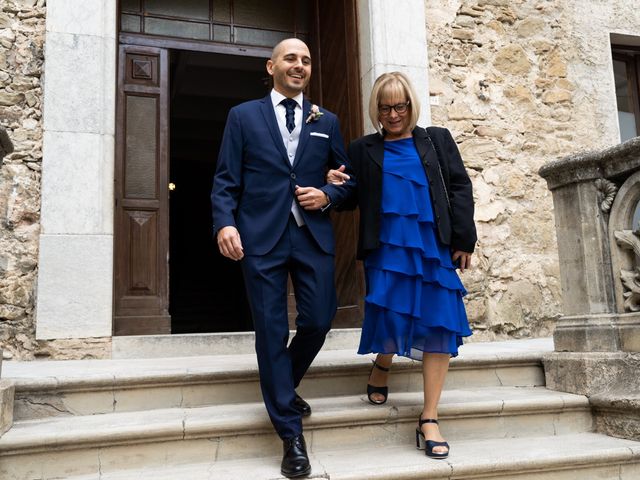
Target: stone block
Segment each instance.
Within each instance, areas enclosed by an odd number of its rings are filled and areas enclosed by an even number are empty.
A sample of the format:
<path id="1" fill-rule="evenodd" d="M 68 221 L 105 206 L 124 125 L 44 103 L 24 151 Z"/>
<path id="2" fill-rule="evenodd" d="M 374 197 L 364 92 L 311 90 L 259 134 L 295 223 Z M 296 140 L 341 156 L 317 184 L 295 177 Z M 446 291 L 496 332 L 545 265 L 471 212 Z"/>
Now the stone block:
<path id="1" fill-rule="evenodd" d="M 630 325 L 620 324 L 618 332 L 619 330 L 620 349 L 625 352 L 640 352 L 640 328 L 636 325 Z"/>
<path id="2" fill-rule="evenodd" d="M 640 369 L 640 354 L 617 352 L 592 352 L 588 353 L 562 352 L 556 352 L 545 355 L 543 359 L 547 388 L 577 394 L 590 396 L 621 389 L 630 392 L 640 391 L 640 378 L 637 373 Z"/>
<path id="3" fill-rule="evenodd" d="M 532 67 L 531 63 L 524 50 L 520 45 L 510 45 L 498 51 L 494 63 L 495 68 L 504 74 L 525 75 L 529 73 Z"/>
<path id="4" fill-rule="evenodd" d="M 591 396 L 590 401 L 592 405 L 595 421 L 596 430 L 601 433 L 611 436 L 636 440 L 640 440 L 640 394 L 627 391 L 620 391 L 618 392 L 609 392 Z"/>
<path id="5" fill-rule="evenodd" d="M 92 133 L 66 132 L 45 132 L 43 148 L 42 203 L 42 228 L 48 234 L 113 234 L 114 139 L 112 135 L 103 135 Z"/>
<path id="6" fill-rule="evenodd" d="M 566 185 L 553 191 L 559 257 L 563 303 L 563 313 L 570 316 L 583 314 L 610 313 L 614 311 L 614 301 L 613 281 L 611 271 L 611 261 L 606 224 L 598 203 L 598 192 L 594 182 L 590 181 Z"/>
<path id="7" fill-rule="evenodd" d="M 571 317 L 567 316 L 563 317 L 558 321 L 554 335 L 555 350 L 559 352 L 640 352 L 640 314 L 636 313 L 628 314 L 608 314 L 576 316 Z"/>
<path id="8" fill-rule="evenodd" d="M 615 352 L 619 350 L 618 334 L 615 324 L 615 316 L 611 315 L 585 315 L 583 316 L 563 317 L 558 321 L 554 335 L 554 340 L 555 350 L 559 352 Z"/>
<path id="9" fill-rule="evenodd" d="M 112 299 L 113 237 L 109 235 L 41 235 L 40 241 L 36 339 L 66 338 L 109 337 L 112 331 Z"/>
<path id="10" fill-rule="evenodd" d="M 389 25 L 403 25 L 403 28 L 385 28 L 377 35 L 373 35 L 371 39 L 376 58 L 374 63 L 379 63 L 383 58 L 386 63 L 417 67 L 424 67 L 427 59 L 427 50 L 425 26 L 426 22 L 424 4 L 423 0 L 410 0 L 394 3 L 378 0 L 371 2 L 372 25 L 378 26 Z"/>
<path id="11" fill-rule="evenodd" d="M 115 42 L 113 38 L 104 38 L 93 36 L 52 32 L 48 32 L 46 39 L 46 50 L 45 55 L 47 59 L 46 78 L 44 92 L 44 131 L 68 131 L 104 134 L 113 134 L 115 125 L 115 90 L 116 80 L 115 75 L 116 59 Z"/>
<path id="12" fill-rule="evenodd" d="M 116 12 L 117 4 L 116 0 L 47 0 L 46 32 L 71 33 L 69 34 L 89 35 L 116 39 Z"/>
<path id="13" fill-rule="evenodd" d="M 7 379 L 0 379 L 0 437 L 13 426 L 13 417 L 14 397 L 15 389 L 13 383 Z"/>

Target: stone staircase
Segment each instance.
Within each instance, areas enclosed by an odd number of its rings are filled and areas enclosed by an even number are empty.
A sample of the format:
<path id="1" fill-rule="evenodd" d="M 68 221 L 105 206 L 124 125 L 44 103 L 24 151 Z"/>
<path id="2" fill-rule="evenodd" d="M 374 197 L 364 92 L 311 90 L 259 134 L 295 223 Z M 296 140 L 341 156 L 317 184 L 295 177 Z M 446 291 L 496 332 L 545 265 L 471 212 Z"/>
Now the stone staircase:
<path id="1" fill-rule="evenodd" d="M 316 360 L 299 391 L 311 404 L 314 412 L 304 423 L 314 478 L 341 479 L 518 479 L 557 480 L 574 479 L 625 480 L 640 479 L 640 443 L 596 434 L 587 397 L 546 390 L 541 357 L 552 349 L 551 339 L 468 344 L 452 362 L 440 408 L 441 430 L 453 447 L 449 460 L 431 460 L 415 448 L 415 426 L 422 404 L 420 364 L 402 358 L 394 363 L 388 403 L 383 406 L 369 405 L 363 393 L 371 361 L 348 350 L 324 350 Z M 0 478 L 4 480 L 121 480 L 138 479 L 170 480 L 280 479 L 281 444 L 271 427 L 260 399 L 255 354 L 168 358 L 54 362 L 4 363 L 3 375 L 15 383 L 14 427 L 0 438 Z"/>

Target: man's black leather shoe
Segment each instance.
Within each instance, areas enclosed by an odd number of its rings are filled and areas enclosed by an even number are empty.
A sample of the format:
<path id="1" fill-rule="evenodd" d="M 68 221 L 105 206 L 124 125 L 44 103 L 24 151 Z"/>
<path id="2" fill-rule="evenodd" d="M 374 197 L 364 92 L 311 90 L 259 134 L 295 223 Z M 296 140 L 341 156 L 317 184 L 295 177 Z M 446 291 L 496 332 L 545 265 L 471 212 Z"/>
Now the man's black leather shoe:
<path id="1" fill-rule="evenodd" d="M 310 474 L 311 468 L 306 450 L 306 446 L 304 438 L 302 434 L 301 434 L 292 438 L 283 440 L 283 449 L 284 453 L 281 468 L 281 473 L 288 478 L 296 478 L 306 476 Z"/>
<path id="2" fill-rule="evenodd" d="M 294 401 L 294 406 L 301 414 L 304 417 L 311 415 L 311 408 L 309 404 L 303 399 L 298 395 L 296 394 Z"/>

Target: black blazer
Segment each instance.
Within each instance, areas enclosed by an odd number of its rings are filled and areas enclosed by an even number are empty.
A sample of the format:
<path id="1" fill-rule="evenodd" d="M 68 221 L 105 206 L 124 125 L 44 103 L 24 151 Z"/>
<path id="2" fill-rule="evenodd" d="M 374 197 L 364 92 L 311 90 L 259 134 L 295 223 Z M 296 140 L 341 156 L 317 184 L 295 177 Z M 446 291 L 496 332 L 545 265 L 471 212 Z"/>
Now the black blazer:
<path id="1" fill-rule="evenodd" d="M 430 188 L 431 200 L 440 241 L 455 250 L 473 253 L 477 239 L 476 229 L 473 218 L 474 206 L 471 181 L 466 171 L 456 144 L 449 131 L 444 128 L 434 127 L 424 128 L 416 127 L 412 133 L 415 144 L 423 165 Z M 382 182 L 382 168 L 384 156 L 384 138 L 376 133 L 359 138 L 349 145 L 348 156 L 356 178 L 357 185 L 355 193 L 337 209 L 341 210 L 352 209 L 359 205 L 360 216 L 357 258 L 364 259 L 369 252 L 379 247 Z"/>

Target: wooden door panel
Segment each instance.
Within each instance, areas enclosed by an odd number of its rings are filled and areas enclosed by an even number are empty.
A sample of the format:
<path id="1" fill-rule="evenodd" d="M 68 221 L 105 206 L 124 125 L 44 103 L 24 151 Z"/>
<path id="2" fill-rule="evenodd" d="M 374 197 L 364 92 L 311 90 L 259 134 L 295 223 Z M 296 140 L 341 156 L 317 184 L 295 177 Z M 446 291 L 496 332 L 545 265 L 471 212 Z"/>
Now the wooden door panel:
<path id="1" fill-rule="evenodd" d="M 157 249 L 157 212 L 127 211 L 127 230 L 130 249 L 129 271 L 128 275 L 129 281 L 128 290 L 129 294 L 155 296 L 159 293 L 156 260 L 158 254 Z"/>
<path id="2" fill-rule="evenodd" d="M 168 53 L 167 49 L 121 45 L 119 51 L 117 127 L 115 235 L 114 335 L 170 333 L 170 317 L 168 313 L 168 143 Z"/>
<path id="3" fill-rule="evenodd" d="M 363 134 L 361 103 L 356 5 L 354 0 L 314 0 L 313 42 L 314 70 L 315 79 L 312 88 L 312 93 L 324 107 L 337 114 L 341 125 L 341 132 L 347 144 Z M 364 274 L 360 262 L 356 262 L 358 211 L 354 212 L 333 213 L 332 217 L 337 246 L 336 263 L 336 284 L 338 300 L 338 312 L 334 321 L 334 327 L 360 327 L 363 314 Z"/>

